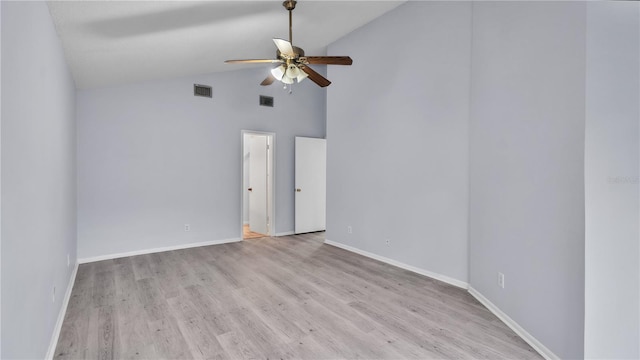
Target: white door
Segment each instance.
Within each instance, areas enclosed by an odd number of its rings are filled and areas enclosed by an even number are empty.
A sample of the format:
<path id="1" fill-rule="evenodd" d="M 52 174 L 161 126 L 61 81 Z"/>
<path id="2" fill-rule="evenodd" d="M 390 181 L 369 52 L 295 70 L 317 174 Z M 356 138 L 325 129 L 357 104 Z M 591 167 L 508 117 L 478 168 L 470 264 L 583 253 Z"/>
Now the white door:
<path id="1" fill-rule="evenodd" d="M 325 230 L 326 224 L 326 139 L 295 137 L 295 144 L 295 234 Z"/>
<path id="2" fill-rule="evenodd" d="M 249 191 L 249 227 L 251 231 L 263 234 L 269 234 L 268 223 L 267 181 L 267 168 L 268 164 L 267 149 L 267 136 L 251 135 L 249 138 L 250 143 L 249 162 L 249 188 L 246 190 Z"/>

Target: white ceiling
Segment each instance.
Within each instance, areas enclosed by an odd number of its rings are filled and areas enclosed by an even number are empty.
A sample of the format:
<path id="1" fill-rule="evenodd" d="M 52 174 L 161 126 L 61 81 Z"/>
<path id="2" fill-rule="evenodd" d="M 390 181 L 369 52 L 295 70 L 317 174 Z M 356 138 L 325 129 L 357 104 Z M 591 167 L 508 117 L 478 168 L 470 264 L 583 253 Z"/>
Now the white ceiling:
<path id="1" fill-rule="evenodd" d="M 250 66 L 225 64 L 225 59 L 262 58 L 274 58 L 276 49 L 271 39 L 275 37 L 288 39 L 288 13 L 279 1 L 55 1 L 48 3 L 55 26 L 62 42 L 66 58 L 78 88 L 91 88 L 124 83 L 233 70 Z M 293 44 L 304 49 L 307 55 L 323 55 L 327 45 L 399 5 L 405 1 L 322 1 L 300 0 L 293 14 Z M 251 65 L 252 67 L 269 65 Z"/>

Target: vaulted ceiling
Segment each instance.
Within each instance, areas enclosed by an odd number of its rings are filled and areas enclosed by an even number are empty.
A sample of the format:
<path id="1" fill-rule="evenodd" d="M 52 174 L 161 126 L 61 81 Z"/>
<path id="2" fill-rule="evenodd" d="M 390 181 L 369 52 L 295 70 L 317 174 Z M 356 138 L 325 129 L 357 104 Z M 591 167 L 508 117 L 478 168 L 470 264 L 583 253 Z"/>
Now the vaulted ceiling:
<path id="1" fill-rule="evenodd" d="M 252 58 L 275 58 L 273 37 L 288 39 L 288 13 L 279 1 L 53 1 L 48 4 L 57 31 L 61 39 L 67 61 L 78 88 L 92 88 L 124 83 L 240 69 L 250 65 L 232 65 L 223 63 L 227 59 Z M 304 49 L 307 55 L 323 55 L 327 45 L 396 7 L 405 1 L 321 1 L 299 0 L 293 15 L 293 44 Z"/>

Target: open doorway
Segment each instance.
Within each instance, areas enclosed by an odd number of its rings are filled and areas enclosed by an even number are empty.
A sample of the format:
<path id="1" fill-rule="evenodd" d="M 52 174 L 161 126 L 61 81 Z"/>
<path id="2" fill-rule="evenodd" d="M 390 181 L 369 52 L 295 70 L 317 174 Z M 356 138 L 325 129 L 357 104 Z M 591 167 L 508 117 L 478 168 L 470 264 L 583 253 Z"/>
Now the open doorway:
<path id="1" fill-rule="evenodd" d="M 275 133 L 270 133 L 242 130 L 242 190 L 242 239 L 258 238 L 272 235 L 275 216 L 274 195 L 274 165 Z"/>

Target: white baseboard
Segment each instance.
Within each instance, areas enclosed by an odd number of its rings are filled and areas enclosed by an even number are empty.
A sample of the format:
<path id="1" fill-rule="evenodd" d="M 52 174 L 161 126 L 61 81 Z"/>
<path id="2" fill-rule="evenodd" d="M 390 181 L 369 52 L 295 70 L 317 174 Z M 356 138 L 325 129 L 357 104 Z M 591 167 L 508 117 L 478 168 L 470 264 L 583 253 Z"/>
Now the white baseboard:
<path id="1" fill-rule="evenodd" d="M 509 327 L 543 357 L 548 360 L 559 360 L 560 358 L 524 329 L 516 322 L 480 293 L 472 287 L 470 285 L 467 291 Z"/>
<path id="2" fill-rule="evenodd" d="M 288 232 L 284 232 L 276 233 L 275 235 L 276 237 L 287 236 L 293 235 L 295 234 L 294 231 L 286 231 Z"/>
<path id="3" fill-rule="evenodd" d="M 361 250 L 357 248 L 325 239 L 326 244 L 347 250 L 388 264 L 426 276 L 449 284 L 460 288 L 467 289 L 468 287 L 468 283 L 440 274 L 402 263 L 398 261 L 365 251 Z"/>
<path id="4" fill-rule="evenodd" d="M 57 344 L 63 323 L 72 291 L 75 281 L 78 269 L 79 264 L 80 263 L 76 262 L 70 278 L 60 310 L 58 316 L 54 330 L 47 353 L 45 359 L 48 360 L 52 360 L 54 357 Z"/>
<path id="5" fill-rule="evenodd" d="M 78 263 L 81 264 L 94 262 L 113 259 L 154 253 L 177 250 L 206 246 L 223 244 L 243 241 L 239 238 L 234 238 L 232 239 L 218 240 L 201 242 L 186 244 L 157 248 L 140 250 L 122 253 L 118 253 L 78 259 Z"/>

